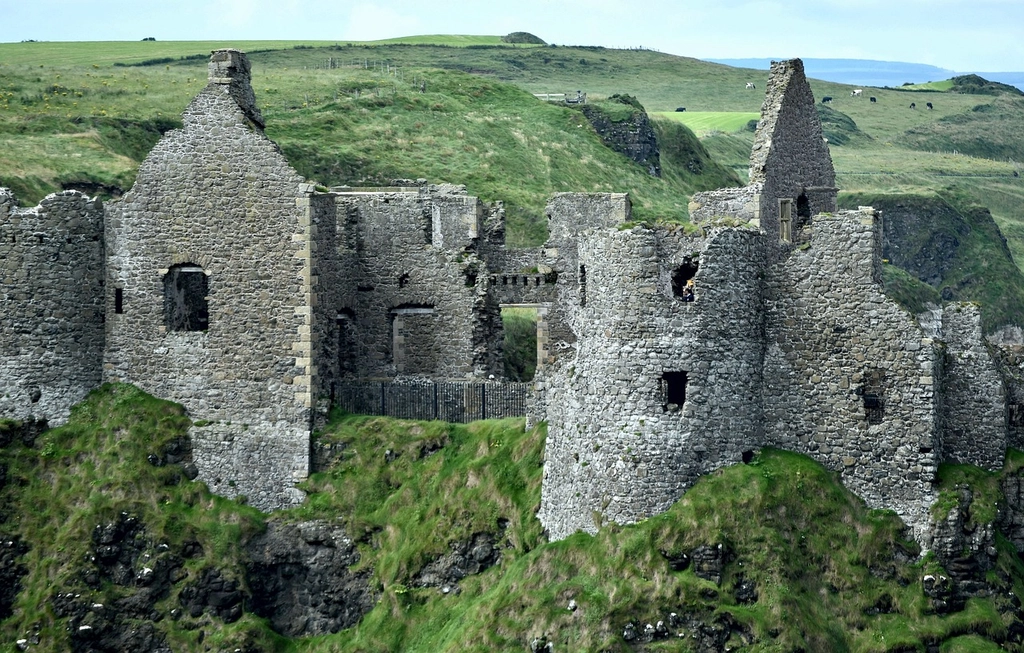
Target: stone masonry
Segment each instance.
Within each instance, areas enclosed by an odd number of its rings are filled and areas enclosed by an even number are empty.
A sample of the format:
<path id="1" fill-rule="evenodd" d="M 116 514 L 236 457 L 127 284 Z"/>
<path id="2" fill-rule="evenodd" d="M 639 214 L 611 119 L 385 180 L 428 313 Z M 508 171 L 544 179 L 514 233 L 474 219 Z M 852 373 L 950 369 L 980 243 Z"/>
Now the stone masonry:
<path id="1" fill-rule="evenodd" d="M 201 478 L 214 491 L 271 511 L 303 500 L 295 485 L 309 474 L 310 432 L 327 414 L 340 383 L 386 380 L 501 380 L 501 306 L 537 307 L 539 367 L 530 419 L 549 422 L 540 518 L 553 539 L 596 529 L 607 520 L 628 524 L 665 510 L 704 473 L 745 460 L 764 445 L 806 453 L 836 472 L 871 506 L 896 510 L 926 546 L 935 472 L 943 460 L 998 468 L 1008 447 L 1024 443 L 1024 347 L 985 342 L 975 305 L 951 305 L 915 318 L 884 295 L 880 284 L 882 216 L 870 207 L 837 213 L 834 170 L 800 60 L 773 64 L 751 158 L 749 186 L 695 194 L 689 227 L 633 225 L 628 194 L 560 193 L 547 204 L 549 240 L 539 249 L 506 249 L 503 206 L 485 204 L 458 186 L 397 179 L 393 188 L 322 188 L 299 176 L 264 132 L 245 54 L 221 49 L 210 57 L 209 83 L 183 111 L 184 128 L 167 133 L 142 164 L 132 191 L 105 206 L 74 191 L 51 195 L 33 209 L 19 209 L 8 191 L 0 189 L 0 348 L 0 417 L 59 424 L 75 402 L 104 380 L 129 382 L 185 405 L 193 419 L 193 453 Z"/>

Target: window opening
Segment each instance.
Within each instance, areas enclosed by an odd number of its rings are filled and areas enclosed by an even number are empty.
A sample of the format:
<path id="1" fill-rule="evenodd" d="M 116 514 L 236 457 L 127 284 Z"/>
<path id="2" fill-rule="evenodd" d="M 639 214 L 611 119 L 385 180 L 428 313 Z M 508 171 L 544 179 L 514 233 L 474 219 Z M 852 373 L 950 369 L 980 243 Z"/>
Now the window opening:
<path id="1" fill-rule="evenodd" d="M 698 269 L 698 261 L 694 259 L 688 258 L 683 261 L 683 263 L 674 270 L 672 276 L 672 292 L 675 297 L 685 302 L 692 302 L 695 298 L 694 292 L 695 290 L 694 279 Z"/>
<path id="2" fill-rule="evenodd" d="M 779 199 L 780 228 L 780 237 L 783 242 L 792 242 L 792 199 Z"/>
<path id="3" fill-rule="evenodd" d="M 684 371 L 671 371 L 669 372 L 664 372 L 660 381 L 660 390 L 663 410 L 667 412 L 677 410 L 685 404 L 688 379 L 688 373 Z"/>
<path id="4" fill-rule="evenodd" d="M 114 306 L 114 310 L 115 314 L 123 314 L 123 288 L 115 288 Z"/>
<path id="5" fill-rule="evenodd" d="M 797 215 L 795 224 L 795 228 L 800 229 L 811 225 L 811 210 L 808 198 L 805 193 L 801 193 L 796 202 L 797 206 Z"/>
<path id="6" fill-rule="evenodd" d="M 164 302 L 166 327 L 170 331 L 206 331 L 209 325 L 208 302 L 208 278 L 202 268 L 191 264 L 173 266 L 164 277 Z"/>
<path id="7" fill-rule="evenodd" d="M 587 299 L 587 285 L 586 266 L 581 264 L 579 267 L 579 282 L 580 304 L 581 307 L 585 307 Z"/>
<path id="8" fill-rule="evenodd" d="M 1008 423 L 1010 427 L 1024 427 L 1024 405 L 1017 403 L 1012 403 L 1008 405 Z"/>
<path id="9" fill-rule="evenodd" d="M 399 288 L 404 288 L 409 284 L 409 280 L 410 276 L 409 273 L 404 273 L 398 277 Z"/>
<path id="10" fill-rule="evenodd" d="M 865 374 L 865 383 L 857 391 L 861 398 L 863 405 L 868 424 L 882 424 L 884 417 L 884 401 L 883 390 L 885 379 L 884 371 L 875 370 Z"/>

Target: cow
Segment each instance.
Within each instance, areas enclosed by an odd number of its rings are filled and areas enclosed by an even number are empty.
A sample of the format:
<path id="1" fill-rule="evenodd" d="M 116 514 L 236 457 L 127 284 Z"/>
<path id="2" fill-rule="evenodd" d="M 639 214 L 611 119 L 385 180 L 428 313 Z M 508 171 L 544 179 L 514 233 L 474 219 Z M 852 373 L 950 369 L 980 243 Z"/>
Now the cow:
<path id="1" fill-rule="evenodd" d="M 931 102 L 927 102 L 926 105 L 927 109 L 932 110 L 933 108 L 933 106 Z"/>
<path id="2" fill-rule="evenodd" d="M 677 112 L 685 112 L 687 108 L 683 107 L 678 107 L 674 110 Z"/>
<path id="3" fill-rule="evenodd" d="M 748 89 L 755 89 L 756 87 L 754 83 L 747 82 L 745 88 Z"/>
<path id="4" fill-rule="evenodd" d="M 877 98 L 874 96 L 872 96 L 869 98 L 871 103 L 875 103 L 877 102 Z"/>
<path id="5" fill-rule="evenodd" d="M 911 109 L 916 109 L 916 103 L 912 102 L 909 107 Z"/>
<path id="6" fill-rule="evenodd" d="M 831 103 L 833 99 L 832 96 L 823 96 L 821 100 L 822 104 L 824 104 Z"/>
<path id="7" fill-rule="evenodd" d="M 851 97 L 860 97 L 862 94 L 862 89 L 858 89 L 851 91 Z"/>

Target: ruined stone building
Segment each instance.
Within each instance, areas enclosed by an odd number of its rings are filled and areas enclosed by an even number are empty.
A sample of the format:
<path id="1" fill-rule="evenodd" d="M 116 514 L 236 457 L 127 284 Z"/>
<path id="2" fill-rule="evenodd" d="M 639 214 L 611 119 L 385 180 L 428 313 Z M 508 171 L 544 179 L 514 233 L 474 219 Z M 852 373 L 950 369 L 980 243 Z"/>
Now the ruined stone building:
<path id="1" fill-rule="evenodd" d="M 962 461 L 990 468 L 1000 465 L 1007 446 L 1021 446 L 1024 355 L 984 341 L 976 306 L 952 305 L 920 321 L 881 293 L 881 216 L 871 209 L 837 212 L 835 175 L 800 60 L 774 64 L 753 150 L 749 186 L 697 194 L 691 204 L 693 227 L 632 225 L 627 194 L 558 194 L 547 205 L 549 240 L 537 249 L 506 249 L 501 205 L 486 205 L 459 187 L 412 182 L 390 188 L 325 190 L 300 177 L 268 137 L 250 83 L 250 65 L 242 52 L 222 49 L 211 56 L 209 83 L 183 112 L 183 128 L 166 133 L 142 164 L 132 191 L 105 206 L 77 192 L 54 193 L 35 208 L 19 208 L 9 192 L 0 191 L 0 250 L 3 308 L 0 318 L 0 417 L 62 423 L 73 405 L 103 381 L 124 381 L 185 405 L 195 422 L 190 434 L 200 478 L 215 491 L 269 510 L 303 500 L 295 485 L 309 473 L 310 435 L 344 382 L 371 379 L 484 380 L 501 375 L 501 305 L 537 306 L 539 372 L 530 419 L 549 422 L 540 518 L 554 539 L 597 528 L 601 520 L 629 523 L 665 510 L 703 473 L 744 460 L 759 447 L 774 446 L 805 453 L 841 474 L 844 482 L 873 506 L 894 509 L 924 538 L 938 462 Z"/>

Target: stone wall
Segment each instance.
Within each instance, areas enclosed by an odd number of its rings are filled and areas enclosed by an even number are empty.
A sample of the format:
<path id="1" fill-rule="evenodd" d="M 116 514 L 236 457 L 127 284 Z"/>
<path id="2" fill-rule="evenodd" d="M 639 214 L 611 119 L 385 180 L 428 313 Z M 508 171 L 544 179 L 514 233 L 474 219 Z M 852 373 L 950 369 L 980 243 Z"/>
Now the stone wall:
<path id="1" fill-rule="evenodd" d="M 996 361 L 1005 384 L 1007 403 L 1007 430 L 1008 446 L 1020 450 L 1024 450 L 1024 346 L 1017 344 L 1001 344 L 995 348 Z"/>
<path id="2" fill-rule="evenodd" d="M 774 446 L 807 454 L 841 474 L 844 484 L 874 507 L 894 509 L 920 535 L 927 526 L 927 508 L 932 499 L 931 483 L 940 460 L 937 385 L 941 357 L 938 346 L 920 329 L 912 316 L 884 295 L 879 282 L 881 230 L 880 216 L 871 209 L 815 216 L 808 247 L 793 248 L 769 271 L 769 301 L 766 306 L 767 336 L 763 394 L 766 441 Z"/>
<path id="3" fill-rule="evenodd" d="M 941 435 L 943 459 L 952 462 L 975 465 L 990 470 L 1000 469 L 1003 464 L 1007 443 L 1007 411 L 1006 392 L 1002 378 L 982 334 L 980 307 L 973 304 L 960 303 L 943 306 L 941 322 L 943 340 L 946 346 L 942 379 L 942 424 Z"/>
<path id="4" fill-rule="evenodd" d="M 40 421 L 55 426 L 66 421 L 71 406 L 100 384 L 104 341 L 103 312 L 103 208 L 100 202 L 73 190 L 49 195 L 35 208 L 20 209 L 9 190 L 0 188 L 0 373 L 0 417 L 28 421 Z"/>
<path id="5" fill-rule="evenodd" d="M 217 65 L 220 72 L 235 71 L 235 77 L 214 76 L 183 113 L 184 128 L 167 133 L 141 165 L 134 188 L 108 211 L 107 328 L 105 379 L 132 382 L 153 394 L 183 403 L 194 419 L 220 422 L 221 428 L 192 429 L 200 478 L 224 495 L 245 494 L 263 510 L 293 503 L 296 498 L 291 485 L 306 477 L 315 374 L 312 358 L 317 279 L 313 273 L 313 212 L 309 201 L 313 189 L 292 168 L 255 122 L 252 108 L 238 104 L 239 86 L 248 85 L 248 64 L 241 52 L 226 52 L 234 63 Z M 206 296 L 194 289 L 186 303 L 193 314 L 205 302 L 208 322 L 181 328 L 170 320 L 167 294 L 176 272 L 205 278 Z M 123 314 L 114 311 L 115 292 L 122 296 Z M 244 481 L 258 487 L 241 488 Z"/>
<path id="6" fill-rule="evenodd" d="M 355 285 L 355 293 L 348 293 L 335 310 L 344 310 L 350 323 L 347 341 L 355 349 L 350 370 L 343 375 L 358 378 L 393 377 L 397 375 L 420 375 L 442 378 L 484 377 L 500 373 L 500 349 L 492 346 L 496 334 L 500 332 L 500 312 L 496 301 L 488 291 L 492 280 L 476 251 L 482 207 L 477 198 L 446 189 L 426 187 L 414 193 L 340 193 L 335 195 L 339 234 L 335 250 L 339 259 L 349 262 L 348 280 Z"/>
<path id="7" fill-rule="evenodd" d="M 758 390 L 762 352 L 762 275 L 765 253 L 757 231 L 718 230 L 706 239 L 685 236 L 682 231 L 636 227 L 626 230 L 598 230 L 580 238 L 578 260 L 587 272 L 573 321 L 577 339 L 575 356 L 562 361 L 544 380 L 548 433 L 540 519 L 554 539 L 565 537 L 578 529 L 594 533 L 604 519 L 626 524 L 665 510 L 699 475 L 742 459 L 744 450 L 756 448 L 761 439 Z M 695 277 L 696 301 L 684 302 L 672 285 L 679 268 L 699 261 Z"/>
<path id="8" fill-rule="evenodd" d="M 759 219 L 762 230 L 770 236 L 780 236 L 780 200 L 792 200 L 792 238 L 799 240 L 800 227 L 813 215 L 836 212 L 835 173 L 818 117 L 812 92 L 804 74 L 803 63 L 798 59 L 772 63 L 750 161 L 749 177 L 750 186 L 761 186 Z"/>

